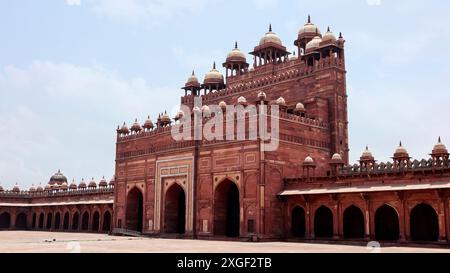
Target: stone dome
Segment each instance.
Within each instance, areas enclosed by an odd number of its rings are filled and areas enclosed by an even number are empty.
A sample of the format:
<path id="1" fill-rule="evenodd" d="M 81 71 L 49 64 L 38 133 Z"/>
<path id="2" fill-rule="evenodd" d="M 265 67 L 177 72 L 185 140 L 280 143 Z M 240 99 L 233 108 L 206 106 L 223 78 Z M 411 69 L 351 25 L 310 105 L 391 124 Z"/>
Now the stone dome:
<path id="1" fill-rule="evenodd" d="M 219 107 L 224 108 L 227 106 L 226 102 L 225 101 L 221 101 L 218 105 Z"/>
<path id="2" fill-rule="evenodd" d="M 246 98 L 242 96 L 241 96 L 237 99 L 237 103 L 240 104 L 246 104 L 247 102 Z"/>
<path id="3" fill-rule="evenodd" d="M 36 189 L 36 192 L 43 192 L 44 190 L 44 188 L 40 185 L 38 185 Z"/>
<path id="4" fill-rule="evenodd" d="M 316 165 L 314 160 L 309 154 L 304 160 L 302 165 L 305 166 L 314 166 Z"/>
<path id="5" fill-rule="evenodd" d="M 79 182 L 78 188 L 81 189 L 85 189 L 87 186 L 84 180 L 84 177 L 80 183 Z"/>
<path id="6" fill-rule="evenodd" d="M 204 84 L 223 84 L 224 82 L 224 78 L 220 71 L 216 69 L 216 65 L 214 61 L 213 68 L 213 69 L 205 75 L 204 82 Z"/>
<path id="7" fill-rule="evenodd" d="M 193 87 L 193 86 L 195 87 L 200 85 L 199 81 L 193 70 L 191 76 L 189 76 L 185 85 L 185 87 Z"/>
<path id="8" fill-rule="evenodd" d="M 184 116 L 184 112 L 181 110 L 179 110 L 175 116 L 174 118 L 175 120 L 179 120 L 183 118 Z"/>
<path id="9" fill-rule="evenodd" d="M 448 151 L 445 145 L 441 142 L 441 138 L 439 137 L 437 144 L 433 147 L 432 154 L 448 154 Z"/>
<path id="10" fill-rule="evenodd" d="M 60 185 L 64 182 L 67 182 L 67 180 L 66 176 L 63 175 L 59 169 L 57 173 L 56 173 L 52 176 L 51 177 L 49 181 L 49 184 L 52 185 L 56 184 Z"/>
<path id="11" fill-rule="evenodd" d="M 296 104 L 295 110 L 298 111 L 305 111 L 305 108 L 303 104 L 299 102 L 299 103 Z"/>
<path id="12" fill-rule="evenodd" d="M 29 189 L 30 194 L 31 193 L 35 193 L 36 192 L 36 188 L 34 187 L 34 183 Z"/>
<path id="13" fill-rule="evenodd" d="M 314 34 L 320 35 L 320 31 L 318 27 L 314 24 L 311 22 L 311 18 L 312 17 L 308 16 L 308 20 L 306 24 L 300 28 L 299 32 L 298 30 L 298 35 L 301 36 L 302 36 L 305 34 L 311 34 L 316 33 Z"/>
<path id="14" fill-rule="evenodd" d="M 246 58 L 245 54 L 241 51 L 240 50 L 237 45 L 237 41 L 235 44 L 235 48 L 227 55 L 226 62 L 242 62 L 246 63 Z"/>
<path id="15" fill-rule="evenodd" d="M 109 185 L 110 186 L 114 186 L 115 182 L 115 179 L 113 175 L 113 178 L 110 180 Z"/>
<path id="16" fill-rule="evenodd" d="M 67 182 L 65 182 L 61 184 L 60 189 L 66 191 L 64 190 L 68 190 L 69 187 Z"/>
<path id="17" fill-rule="evenodd" d="M 276 101 L 276 104 L 283 106 L 287 105 L 286 104 L 285 99 L 283 97 L 279 97 Z"/>
<path id="18" fill-rule="evenodd" d="M 374 160 L 374 156 L 373 155 L 369 150 L 367 145 L 366 148 L 363 152 L 360 158 L 361 161 L 369 160 L 372 161 Z"/>
<path id="19" fill-rule="evenodd" d="M 1 185 L 0 188 L 0 192 L 4 192 L 4 189 Z"/>
<path id="20" fill-rule="evenodd" d="M 259 100 L 266 100 L 267 96 L 265 92 L 261 91 L 262 92 L 259 92 L 257 97 L 258 97 Z"/>
<path id="21" fill-rule="evenodd" d="M 260 40 L 260 41 L 259 45 L 261 46 L 267 43 L 274 43 L 279 45 L 282 46 L 282 42 L 278 35 L 272 31 L 272 28 L 270 24 L 269 29 L 269 30 Z"/>
<path id="22" fill-rule="evenodd" d="M 400 142 L 399 147 L 395 150 L 394 154 L 394 158 L 400 158 L 409 157 L 409 155 L 406 149 L 403 147 L 402 142 Z"/>
<path id="23" fill-rule="evenodd" d="M 322 44 L 333 44 L 337 42 L 337 40 L 335 36 L 331 31 L 329 27 L 328 28 L 327 32 L 323 35 L 322 40 Z"/>
<path id="24" fill-rule="evenodd" d="M 73 180 L 69 187 L 70 190 L 76 190 L 78 188 L 74 180 Z"/>
<path id="25" fill-rule="evenodd" d="M 342 158 L 340 154 L 339 153 L 335 153 L 334 155 L 333 153 L 332 160 L 338 161 L 342 161 Z"/>
<path id="26" fill-rule="evenodd" d="M 171 122 L 171 119 L 167 113 L 167 112 L 166 110 L 162 116 L 161 114 L 161 118 L 160 116 L 162 122 L 169 123 Z"/>
<path id="27" fill-rule="evenodd" d="M 104 176 L 103 176 L 101 180 L 99 182 L 99 187 L 104 188 L 102 187 L 106 187 L 108 186 L 108 182 L 106 180 Z"/>
<path id="28" fill-rule="evenodd" d="M 320 36 L 315 36 L 311 41 L 306 44 L 306 48 L 305 48 L 307 52 L 313 51 L 319 48 L 321 41 L 322 43 L 322 38 L 318 37 Z"/>
<path id="29" fill-rule="evenodd" d="M 89 183 L 88 187 L 91 188 L 96 188 L 97 186 L 96 182 L 95 181 L 93 177 L 92 179 Z"/>
<path id="30" fill-rule="evenodd" d="M 146 121 L 145 122 L 143 126 L 143 128 L 148 129 L 148 130 L 153 129 L 154 125 L 151 119 L 150 120 L 150 116 L 148 116 Z"/>
<path id="31" fill-rule="evenodd" d="M 212 114 L 211 113 L 209 106 L 205 105 L 203 107 L 202 105 L 201 111 L 203 112 L 204 116 L 208 117 Z"/>
<path id="32" fill-rule="evenodd" d="M 131 127 L 131 131 L 136 132 L 140 132 L 142 129 L 141 125 L 138 122 L 136 117 L 135 121 Z"/>
<path id="33" fill-rule="evenodd" d="M 44 189 L 44 191 L 51 191 L 52 190 L 51 185 L 47 184 Z"/>
<path id="34" fill-rule="evenodd" d="M 121 130 L 121 133 L 126 134 L 128 134 L 130 132 L 125 122 L 124 122 L 120 130 Z"/>
<path id="35" fill-rule="evenodd" d="M 20 189 L 17 183 L 16 183 L 12 190 L 12 192 L 17 193 L 21 192 L 20 191 Z"/>

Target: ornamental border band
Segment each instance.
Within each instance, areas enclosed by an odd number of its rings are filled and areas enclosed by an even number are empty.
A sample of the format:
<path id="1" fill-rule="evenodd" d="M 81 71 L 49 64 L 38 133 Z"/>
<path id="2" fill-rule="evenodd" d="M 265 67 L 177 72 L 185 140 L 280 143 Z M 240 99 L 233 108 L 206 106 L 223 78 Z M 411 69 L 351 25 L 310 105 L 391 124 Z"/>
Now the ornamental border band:
<path id="1" fill-rule="evenodd" d="M 214 64 L 201 83 L 193 71 L 182 89 L 181 105 L 190 107 L 193 113 L 201 114 L 201 122 L 205 124 L 214 117 L 210 110 L 210 105 L 218 105 L 225 110 L 227 105 L 278 106 L 279 146 L 275 151 L 263 150 L 263 140 L 192 140 L 174 141 L 170 129 L 187 115 L 180 110 L 173 119 L 163 110 L 154 123 L 149 116 L 142 124 L 136 119 L 129 128 L 125 123 L 117 128 L 115 172 L 111 180 L 71 182 L 58 170 L 44 187 L 40 184 L 23 191 L 17 183 L 11 191 L 0 187 L 0 229 L 68 231 L 75 232 L 102 232 L 114 234 L 176 238 L 225 239 L 248 241 L 284 240 L 309 241 L 366 241 L 373 240 L 406 243 L 420 242 L 447 245 L 450 240 L 449 204 L 450 186 L 449 153 L 439 137 L 436 143 L 429 143 L 431 152 L 425 159 L 414 159 L 409 156 L 406 143 L 401 144 L 394 150 L 391 162 L 378 162 L 367 146 L 356 164 L 349 164 L 346 73 L 343 34 L 335 35 L 329 27 L 324 35 L 308 16 L 307 23 L 301 27 L 294 42 L 297 54 L 289 52 L 271 26 L 251 53 L 254 64 L 249 64 L 237 42 L 222 65 L 226 73 L 224 77 Z M 247 135 L 256 129 L 248 126 L 244 129 Z M 194 105 L 194 100 L 202 100 L 201 108 Z"/>

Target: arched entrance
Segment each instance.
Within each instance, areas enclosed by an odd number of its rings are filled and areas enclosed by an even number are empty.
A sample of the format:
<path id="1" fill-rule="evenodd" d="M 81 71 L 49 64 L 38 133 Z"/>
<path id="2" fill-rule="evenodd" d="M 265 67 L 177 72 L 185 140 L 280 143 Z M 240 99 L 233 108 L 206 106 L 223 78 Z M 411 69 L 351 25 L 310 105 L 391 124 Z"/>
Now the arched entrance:
<path id="1" fill-rule="evenodd" d="M 439 231 L 438 218 L 436 212 L 429 204 L 421 203 L 413 208 L 410 215 L 410 224 L 411 240 L 416 241 L 437 241 L 439 236 Z"/>
<path id="2" fill-rule="evenodd" d="M 164 217 L 164 233 L 174 233 L 183 234 L 185 233 L 186 215 L 186 198 L 184 189 L 179 185 L 175 183 L 167 190 L 165 198 Z"/>
<path id="3" fill-rule="evenodd" d="M 126 219 L 126 228 L 130 230 L 139 231 L 137 232 L 142 232 L 143 224 L 143 196 L 141 191 L 136 187 L 130 190 L 127 196 Z"/>
<path id="4" fill-rule="evenodd" d="M 66 212 L 64 215 L 63 224 L 63 228 L 64 230 L 68 230 L 69 228 L 69 221 L 70 217 L 69 212 Z"/>
<path id="5" fill-rule="evenodd" d="M 24 212 L 20 213 L 16 216 L 16 221 L 15 228 L 19 230 L 26 230 L 27 228 L 27 216 Z"/>
<path id="6" fill-rule="evenodd" d="M 353 205 L 349 206 L 344 212 L 343 218 L 344 238 L 349 239 L 360 239 L 364 238 L 364 230 L 365 232 L 364 223 L 364 215 L 361 210 L 357 207 Z"/>
<path id="7" fill-rule="evenodd" d="M 46 230 L 47 229 L 51 229 L 52 227 L 53 214 L 52 213 L 48 213 L 47 216 Z"/>
<path id="8" fill-rule="evenodd" d="M 11 217 L 9 213 L 5 212 L 0 215 L 0 229 L 9 229 L 10 227 L 11 221 Z"/>
<path id="9" fill-rule="evenodd" d="M 239 190 L 235 183 L 229 180 L 225 180 L 217 186 L 215 191 L 214 202 L 214 235 L 220 235 L 230 237 L 238 237 L 240 233 L 240 209 Z"/>
<path id="10" fill-rule="evenodd" d="M 108 211 L 106 211 L 103 216 L 103 224 L 102 231 L 104 232 L 108 232 L 110 231 L 111 221 L 111 213 Z"/>
<path id="11" fill-rule="evenodd" d="M 332 238 L 333 236 L 333 214 L 331 210 L 327 207 L 325 206 L 321 206 L 316 210 L 314 220 L 314 229 L 315 237 L 320 238 Z"/>
<path id="12" fill-rule="evenodd" d="M 73 214 L 72 225 L 72 230 L 78 230 L 79 228 L 79 214 L 80 213 L 76 212 Z"/>
<path id="13" fill-rule="evenodd" d="M 37 220 L 37 216 L 36 213 L 33 213 L 32 220 L 32 229 L 35 229 L 36 227 Z"/>
<path id="14" fill-rule="evenodd" d="M 92 231 L 97 232 L 99 231 L 100 221 L 100 215 L 98 211 L 96 211 L 96 213 L 95 211 L 93 215 L 92 226 Z"/>
<path id="15" fill-rule="evenodd" d="M 38 224 L 39 229 L 44 229 L 44 213 L 41 212 L 39 218 L 39 226 Z"/>
<path id="16" fill-rule="evenodd" d="M 377 209 L 375 216 L 375 234 L 376 240 L 385 241 L 395 241 L 399 239 L 399 218 L 397 213 L 395 209 L 390 206 L 385 204 Z"/>
<path id="17" fill-rule="evenodd" d="M 59 230 L 60 229 L 61 217 L 60 211 L 59 213 L 58 211 L 55 215 L 55 219 L 54 228 L 55 230 Z"/>
<path id="18" fill-rule="evenodd" d="M 82 229 L 83 231 L 87 231 L 89 228 L 89 214 L 87 211 L 83 213 L 82 218 Z"/>
<path id="19" fill-rule="evenodd" d="M 305 212 L 303 208 L 299 206 L 296 206 L 292 211 L 291 228 L 292 236 L 300 238 L 304 238 L 305 236 L 306 221 L 305 220 Z"/>

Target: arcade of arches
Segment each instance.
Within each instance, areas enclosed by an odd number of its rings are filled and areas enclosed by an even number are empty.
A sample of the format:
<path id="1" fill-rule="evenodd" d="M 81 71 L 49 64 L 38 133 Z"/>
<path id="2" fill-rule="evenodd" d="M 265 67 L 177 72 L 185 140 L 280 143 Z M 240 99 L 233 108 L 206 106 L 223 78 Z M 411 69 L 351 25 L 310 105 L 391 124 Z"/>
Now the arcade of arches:
<path id="1" fill-rule="evenodd" d="M 27 208 L 13 207 L 0 207 L 0 230 L 12 229 L 19 230 L 37 230 L 60 231 L 74 231 L 110 233 L 112 225 L 112 212 L 113 214 L 112 204 L 103 204 L 99 205 L 65 206 Z"/>
<path id="2" fill-rule="evenodd" d="M 448 210 L 435 201 L 425 202 L 417 201 L 411 202 L 405 207 L 402 202 L 387 203 L 377 202 L 373 204 L 369 202 L 361 203 L 356 201 L 348 202 L 322 202 L 316 205 L 312 203 L 306 203 L 304 197 L 303 201 L 293 202 L 288 202 L 287 209 L 289 233 L 288 237 L 310 239 L 332 239 L 355 240 L 400 241 L 429 242 L 444 242 L 450 229 L 445 212 Z"/>

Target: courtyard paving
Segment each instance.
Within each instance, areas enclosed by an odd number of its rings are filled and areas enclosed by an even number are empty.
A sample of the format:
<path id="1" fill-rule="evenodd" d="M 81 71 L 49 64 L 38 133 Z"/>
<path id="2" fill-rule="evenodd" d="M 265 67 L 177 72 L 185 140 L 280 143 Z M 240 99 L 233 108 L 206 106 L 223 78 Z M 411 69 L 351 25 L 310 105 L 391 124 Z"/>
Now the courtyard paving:
<path id="1" fill-rule="evenodd" d="M 217 241 L 185 240 L 146 238 L 123 237 L 109 236 L 105 234 L 67 233 L 53 232 L 19 231 L 0 231 L 0 253 L 7 253 L 83 253 L 369 253 L 374 252 L 374 249 L 366 246 L 357 246 L 326 244 L 291 243 L 287 242 L 262 242 L 258 243 L 242 242 Z M 432 253 L 445 252 L 450 253 L 450 249 L 428 248 L 390 247 L 382 247 L 375 252 L 388 253 Z"/>

